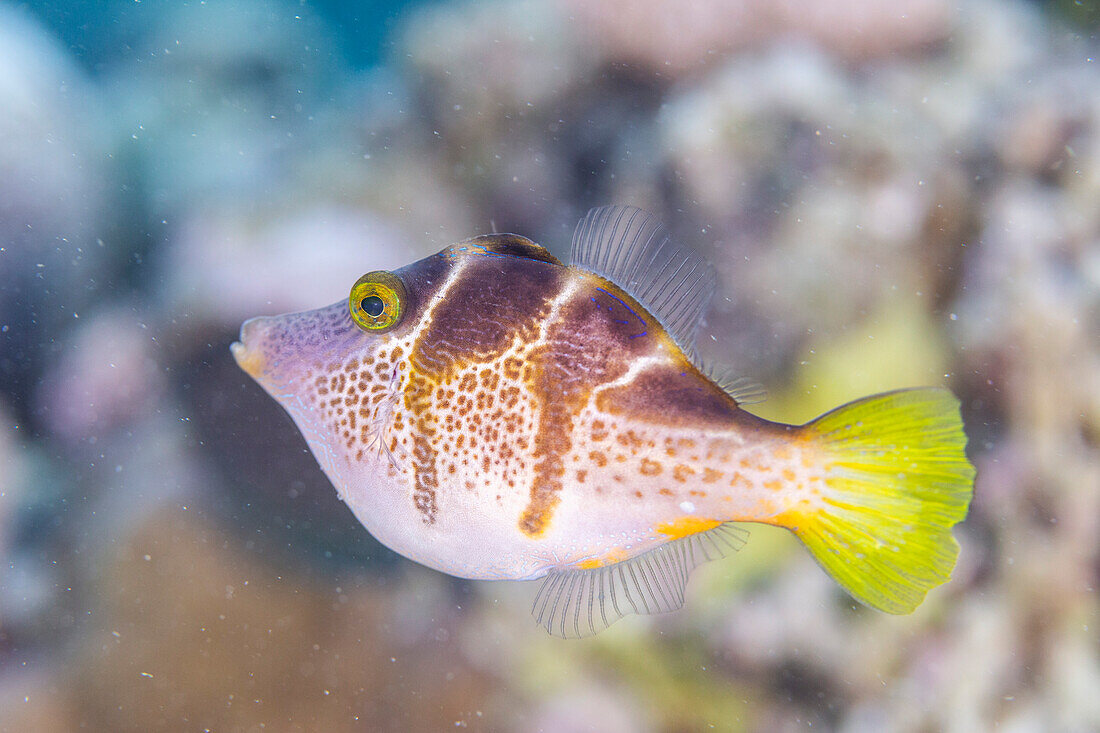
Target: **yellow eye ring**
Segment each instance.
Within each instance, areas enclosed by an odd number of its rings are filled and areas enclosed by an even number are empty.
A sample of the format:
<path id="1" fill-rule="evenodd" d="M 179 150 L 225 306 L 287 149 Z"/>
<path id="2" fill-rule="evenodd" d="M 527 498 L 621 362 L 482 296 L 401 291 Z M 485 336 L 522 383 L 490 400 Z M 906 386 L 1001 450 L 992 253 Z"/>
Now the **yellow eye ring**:
<path id="1" fill-rule="evenodd" d="M 349 310 L 352 320 L 362 329 L 373 332 L 381 332 L 391 329 L 399 323 L 404 315 L 407 303 L 406 291 L 400 279 L 388 272 L 382 271 L 374 271 L 364 275 L 353 285 L 349 297 Z"/>

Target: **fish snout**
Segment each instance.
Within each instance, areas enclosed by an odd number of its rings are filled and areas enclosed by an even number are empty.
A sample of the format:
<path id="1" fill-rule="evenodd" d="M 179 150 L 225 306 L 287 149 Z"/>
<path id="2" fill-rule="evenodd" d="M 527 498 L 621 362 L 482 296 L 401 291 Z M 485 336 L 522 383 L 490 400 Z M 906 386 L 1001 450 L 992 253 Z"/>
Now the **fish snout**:
<path id="1" fill-rule="evenodd" d="M 269 317 L 256 317 L 245 321 L 240 330 L 239 341 L 233 343 L 230 347 L 231 352 L 239 367 L 253 378 L 259 381 L 264 373 L 266 365 L 263 346 L 273 319 Z"/>

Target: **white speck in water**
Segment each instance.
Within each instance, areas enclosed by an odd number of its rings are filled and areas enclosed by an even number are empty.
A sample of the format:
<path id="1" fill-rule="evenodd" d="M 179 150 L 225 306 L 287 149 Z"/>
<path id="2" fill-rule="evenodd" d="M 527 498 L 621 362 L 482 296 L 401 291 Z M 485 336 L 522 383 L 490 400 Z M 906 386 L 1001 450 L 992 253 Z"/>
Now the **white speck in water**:
<path id="1" fill-rule="evenodd" d="M 689 501 L 685 501 L 680 503 L 680 509 L 687 514 L 691 514 L 695 512 L 695 507 L 693 503 Z"/>

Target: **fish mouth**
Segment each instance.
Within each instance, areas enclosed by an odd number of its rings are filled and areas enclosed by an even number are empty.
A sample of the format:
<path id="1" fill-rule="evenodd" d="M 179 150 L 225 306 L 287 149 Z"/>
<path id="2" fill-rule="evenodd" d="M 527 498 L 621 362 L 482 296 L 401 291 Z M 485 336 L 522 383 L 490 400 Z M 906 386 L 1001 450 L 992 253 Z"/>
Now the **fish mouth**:
<path id="1" fill-rule="evenodd" d="M 239 367 L 253 378 L 259 381 L 265 370 L 266 362 L 261 349 L 257 348 L 258 342 L 262 342 L 263 334 L 256 332 L 266 330 L 264 322 L 269 319 L 261 317 L 247 320 L 241 327 L 238 341 L 233 342 L 230 346 L 231 353 Z"/>

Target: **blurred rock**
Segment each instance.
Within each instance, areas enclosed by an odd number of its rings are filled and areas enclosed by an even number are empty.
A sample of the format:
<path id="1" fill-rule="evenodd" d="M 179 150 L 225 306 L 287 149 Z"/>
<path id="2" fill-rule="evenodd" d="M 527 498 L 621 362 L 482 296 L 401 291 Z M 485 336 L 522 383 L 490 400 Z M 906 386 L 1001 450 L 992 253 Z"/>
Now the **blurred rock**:
<path id="1" fill-rule="evenodd" d="M 307 7 L 277 0 L 245 3 L 183 4 L 166 9 L 135 43 L 134 58 L 143 59 L 141 64 L 119 62 L 107 69 L 108 85 L 113 103 L 117 154 L 134 166 L 133 177 L 142 188 L 144 212 L 158 220 L 173 216 L 188 206 L 218 203 L 228 194 L 237 200 L 263 198 L 287 181 L 299 156 L 305 155 L 320 137 L 311 112 L 328 91 L 327 81 L 339 66 L 339 55 L 326 41 L 321 22 Z"/>
<path id="2" fill-rule="evenodd" d="M 26 514 L 35 501 L 31 480 L 33 473 L 32 461 L 23 442 L 25 427 L 13 418 L 6 404 L 0 398 L 0 557 L 4 561 L 0 566 L 0 650 L 12 644 L 24 625 L 53 598 L 49 588 L 49 578 L 43 571 L 42 564 L 27 556 L 23 546 Z M 0 660 L 5 654 L 0 651 Z"/>
<path id="3" fill-rule="evenodd" d="M 102 292 L 112 256 L 104 246 L 106 211 L 116 182 L 108 164 L 96 89 L 55 41 L 20 9 L 7 5 L 0 6 L 0 151 L 0 389 L 13 397 L 15 408 L 21 410 L 40 361 L 51 352 L 50 340 Z"/>
<path id="4" fill-rule="evenodd" d="M 178 316 L 191 322 L 191 328 L 214 328 L 235 333 L 245 318 L 318 308 L 346 298 L 352 284 L 365 272 L 378 269 L 394 269 L 429 253 L 420 239 L 409 235 L 371 214 L 332 205 L 278 212 L 222 212 L 211 208 L 183 223 L 173 245 L 160 265 L 165 286 L 156 294 L 165 319 Z"/>
<path id="5" fill-rule="evenodd" d="M 104 590 L 79 651 L 80 662 L 70 669 L 74 705 L 83 724 L 93 729 L 124 731 L 176 730 L 182 726 L 221 730 L 438 730 L 453 728 L 462 721 L 474 726 L 492 682 L 464 664 L 453 639 L 457 618 L 444 607 L 422 607 L 431 597 L 348 578 L 320 585 L 257 561 L 238 541 L 191 511 L 168 510 L 152 517 L 138 530 L 120 541 L 101 566 L 99 582 Z M 428 632 L 410 636 L 394 634 L 394 625 L 421 611 L 429 620 Z"/>
<path id="6" fill-rule="evenodd" d="M 11 522 L 28 479 L 28 459 L 25 453 L 25 449 L 20 443 L 20 424 L 13 419 L 5 402 L 0 397 L 0 476 L 3 476 L 3 482 L 0 486 L 0 547 L 9 547 L 13 538 L 11 534 Z"/>
<path id="7" fill-rule="evenodd" d="M 593 58 L 577 40 L 562 9 L 550 3 L 527 0 L 481 4 L 467 3 L 443 7 L 437 6 L 411 14 L 402 26 L 400 44 L 409 51 L 402 63 L 404 74 L 414 80 L 427 127 L 418 145 L 441 162 L 435 173 L 486 215 L 471 222 L 477 232 L 485 232 L 491 218 L 497 231 L 521 231 L 535 237 L 570 194 L 569 154 L 577 140 L 564 138 L 562 122 L 585 88 L 595 86 Z"/>
<path id="8" fill-rule="evenodd" d="M 0 731 L 33 731 L 37 733 L 68 733 L 80 727 L 80 719 L 72 709 L 69 693 L 60 680 L 53 678 L 42 672 L 15 672 L 8 670 L 0 679 Z"/>
<path id="9" fill-rule="evenodd" d="M 467 130 L 464 136 L 485 137 L 485 125 L 504 125 L 497 133 L 523 124 L 523 117 L 554 101 L 576 82 L 591 61 L 569 31 L 567 18 L 552 4 L 527 0 L 504 0 L 481 5 L 470 3 L 420 10 L 404 22 L 400 45 L 409 49 L 408 65 L 413 72 L 421 74 L 420 83 L 426 85 L 437 116 L 447 118 L 450 128 Z"/>
<path id="10" fill-rule="evenodd" d="M 774 38 L 788 38 L 809 42 L 846 61 L 855 62 L 884 57 L 925 52 L 948 36 L 956 9 L 951 4 L 937 0 L 907 0 L 884 5 L 868 0 L 860 2 L 822 2 L 811 5 L 787 0 L 708 0 L 692 3 L 690 7 L 647 0 L 615 0 L 599 3 L 567 2 L 580 31 L 590 37 L 608 61 L 640 65 L 658 73 L 675 74 L 696 71 L 718 58 L 770 43 Z"/>
<path id="11" fill-rule="evenodd" d="M 131 308 L 117 307 L 110 310 L 101 310 L 80 321 L 79 327 L 67 338 L 36 391 L 37 417 L 53 436 L 72 446 L 95 435 L 101 439 L 155 411 L 165 397 L 168 386 L 159 359 L 156 326 Z"/>
<path id="12" fill-rule="evenodd" d="M 681 201 L 690 202 L 707 224 L 712 256 L 729 299 L 717 301 L 711 324 L 738 323 L 737 329 L 714 328 L 713 333 L 727 344 L 712 349 L 712 358 L 766 375 L 786 368 L 804 341 L 830 341 L 898 293 L 917 294 L 934 307 L 954 289 L 962 241 L 973 221 L 974 191 L 954 152 L 945 151 L 940 129 L 920 111 L 918 101 L 861 82 L 833 60 L 807 48 L 781 46 L 760 55 L 732 60 L 699 84 L 675 96 L 661 112 L 660 129 L 668 164 L 676 174 Z M 771 358 L 744 355 L 762 341 Z M 742 330 L 754 340 L 747 343 L 736 335 Z"/>
<path id="13" fill-rule="evenodd" d="M 635 706 L 621 694 L 600 685 L 586 684 L 575 688 L 563 690 L 558 694 L 542 702 L 523 727 L 528 730 L 556 731 L 562 733 L 584 733 L 598 731 L 602 733 L 635 733 L 652 730 L 652 726 L 645 723 Z"/>

